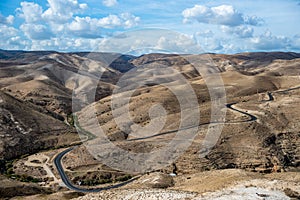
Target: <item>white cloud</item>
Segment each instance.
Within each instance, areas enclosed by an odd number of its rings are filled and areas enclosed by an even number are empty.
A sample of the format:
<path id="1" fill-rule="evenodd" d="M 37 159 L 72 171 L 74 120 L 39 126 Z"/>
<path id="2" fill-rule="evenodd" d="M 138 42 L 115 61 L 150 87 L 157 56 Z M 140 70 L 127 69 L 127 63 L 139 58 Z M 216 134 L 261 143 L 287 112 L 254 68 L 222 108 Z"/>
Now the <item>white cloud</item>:
<path id="1" fill-rule="evenodd" d="M 292 43 L 290 39 L 284 36 L 274 36 L 270 31 L 266 31 L 265 34 L 252 38 L 251 41 L 253 45 L 254 49 L 259 50 L 286 50 L 290 49 Z"/>
<path id="2" fill-rule="evenodd" d="M 245 24 L 256 26 L 259 26 L 264 24 L 264 20 L 263 19 L 256 16 L 246 16 L 245 18 L 244 16 L 245 22 Z"/>
<path id="3" fill-rule="evenodd" d="M 60 36 L 62 37 L 53 37 L 49 39 L 39 40 L 29 40 L 31 39 L 23 40 L 25 39 L 19 36 L 11 36 L 7 39 L 0 38 L 0 48 L 7 49 L 19 49 L 28 50 L 47 50 L 68 51 L 78 51 L 79 48 L 82 51 L 90 51 L 101 42 L 102 38 L 100 39 L 94 39 L 78 38 L 76 39 L 72 37 Z M 0 29 L 0 35 L 2 28 L 0 24 L 1 31 Z"/>
<path id="4" fill-rule="evenodd" d="M 14 20 L 14 16 L 10 15 L 6 18 L 7 25 L 8 24 L 13 24 Z"/>
<path id="5" fill-rule="evenodd" d="M 6 49 L 18 50 L 22 49 L 23 50 L 30 50 L 30 48 L 28 48 L 30 45 L 31 41 L 27 40 L 23 40 L 25 39 L 18 36 L 10 38 L 7 42 Z"/>
<path id="6" fill-rule="evenodd" d="M 121 19 L 116 15 L 109 15 L 109 16 L 102 18 L 97 21 L 97 26 L 103 27 L 106 28 L 112 28 L 118 26 L 122 25 L 121 24 Z"/>
<path id="7" fill-rule="evenodd" d="M 56 49 L 60 51 L 78 51 L 79 48 L 82 51 L 90 51 L 101 42 L 102 38 L 100 39 L 93 39 L 81 38 L 65 37 L 55 37 L 57 38 L 52 38 L 48 40 L 38 41 L 34 41 L 31 47 L 33 49 L 38 49 L 40 45 L 43 49 L 47 50 Z"/>
<path id="8" fill-rule="evenodd" d="M 8 24 L 6 25 L 11 24 L 13 24 L 14 18 L 14 16 L 10 15 L 7 17 L 3 16 L 0 12 L 0 24 Z"/>
<path id="9" fill-rule="evenodd" d="M 87 4 L 79 4 L 77 0 L 48 0 L 49 7 L 42 15 L 42 17 L 48 21 L 59 23 L 65 22 L 72 18 L 74 14 L 76 14 L 82 12 L 87 8 Z"/>
<path id="10" fill-rule="evenodd" d="M 300 35 L 296 35 L 292 38 L 292 42 L 291 47 L 294 49 L 300 50 Z"/>
<path id="11" fill-rule="evenodd" d="M 44 25 L 40 24 L 29 24 L 25 23 L 20 26 L 20 28 L 24 33 L 27 37 L 33 40 L 43 40 L 51 38 L 53 35 L 53 34 L 49 29 L 49 28 Z"/>
<path id="12" fill-rule="evenodd" d="M 83 18 L 76 16 L 74 20 L 75 21 L 72 21 L 69 25 L 69 29 L 72 31 L 79 31 L 86 30 L 90 29 L 90 24 L 92 20 L 90 17 L 85 17 Z"/>
<path id="13" fill-rule="evenodd" d="M 48 0 L 48 8 L 44 12 L 41 6 L 35 3 L 29 2 L 21 2 L 21 7 L 15 10 L 18 12 L 18 16 L 24 18 L 25 22 L 19 27 L 29 39 L 38 40 L 50 39 L 52 36 L 66 34 L 69 36 L 87 38 L 100 38 L 104 29 L 123 28 L 130 28 L 137 25 L 141 19 L 129 13 L 122 13 L 119 15 L 109 15 L 102 18 L 80 17 L 75 15 L 83 12 L 87 8 L 87 4 L 81 4 L 76 0 Z"/>
<path id="14" fill-rule="evenodd" d="M 140 21 L 140 18 L 133 15 L 129 13 L 123 13 L 119 15 L 121 16 L 114 15 L 110 15 L 106 17 L 98 19 L 97 26 L 105 28 L 111 28 L 120 27 L 122 26 L 126 28 L 130 28 L 137 25 Z"/>
<path id="15" fill-rule="evenodd" d="M 211 39 L 207 41 L 206 42 L 203 46 L 202 49 L 203 47 L 205 51 L 208 52 L 221 52 L 223 49 L 224 48 L 220 41 L 213 39 Z"/>
<path id="16" fill-rule="evenodd" d="M 53 44 L 51 40 L 32 40 L 31 44 L 28 46 L 30 46 L 30 50 L 47 50 L 48 48 L 53 46 Z"/>
<path id="17" fill-rule="evenodd" d="M 242 47 L 238 45 L 236 44 L 238 43 L 230 43 L 226 42 L 225 44 L 223 41 L 222 46 L 221 52 L 220 50 L 219 53 L 221 53 L 230 54 L 238 52 L 243 52 Z"/>
<path id="18" fill-rule="evenodd" d="M 137 17 L 129 13 L 122 13 L 120 16 L 124 25 L 125 28 L 130 28 L 138 25 L 140 21 L 140 17 Z"/>
<path id="19" fill-rule="evenodd" d="M 208 29 L 209 30 L 200 31 L 195 33 L 196 36 L 207 38 L 213 37 L 214 35 L 213 31 Z"/>
<path id="20" fill-rule="evenodd" d="M 10 38 L 18 35 L 18 30 L 12 27 L 8 26 L 4 24 L 0 24 L 0 31 L 1 39 L 2 39 L 6 40 Z"/>
<path id="21" fill-rule="evenodd" d="M 98 25 L 98 20 L 94 18 L 86 17 L 81 18 L 81 17 L 76 16 L 74 20 L 67 26 L 68 31 L 67 31 L 71 36 L 72 34 L 80 37 L 89 38 L 94 38 L 101 37 L 101 31 Z"/>
<path id="22" fill-rule="evenodd" d="M 168 30 L 162 29 L 145 29 L 141 30 L 131 31 L 125 33 L 120 37 L 104 38 L 100 44 L 98 45 L 97 50 L 112 52 L 120 52 L 126 54 L 126 53 L 137 55 L 154 52 L 177 53 L 202 53 L 202 50 L 195 40 L 193 36 L 180 33 Z"/>
<path id="23" fill-rule="evenodd" d="M 23 18 L 24 18 L 26 23 L 32 23 L 40 21 L 43 18 L 41 17 L 43 12 L 42 7 L 37 4 L 36 4 L 32 2 L 21 2 L 21 8 L 17 8 L 16 10 L 19 16 Z"/>
<path id="24" fill-rule="evenodd" d="M 103 5 L 104 5 L 108 7 L 110 7 L 114 6 L 118 4 L 117 0 L 104 0 L 102 1 Z"/>
<path id="25" fill-rule="evenodd" d="M 226 33 L 231 34 L 237 35 L 238 37 L 243 38 L 248 38 L 253 37 L 254 29 L 252 27 L 246 26 L 239 26 L 233 27 L 225 26 L 221 26 L 221 30 Z"/>
<path id="26" fill-rule="evenodd" d="M 51 31 L 55 34 L 61 34 L 65 31 L 67 24 L 65 23 L 61 23 L 49 22 L 45 24 L 50 27 L 48 28 L 51 28 Z"/>
<path id="27" fill-rule="evenodd" d="M 0 48 L 3 49 L 26 49 L 26 46 L 28 42 L 29 41 L 25 40 L 19 36 L 20 32 L 15 28 L 4 24 L 0 24 L 0 36 L 1 34 L 0 41 Z"/>
<path id="28" fill-rule="evenodd" d="M 140 21 L 139 17 L 137 17 L 129 13 L 123 13 L 118 16 L 116 15 L 110 15 L 106 17 L 97 19 L 97 18 L 84 17 L 80 17 L 76 16 L 72 22 L 67 25 L 67 31 L 70 35 L 73 34 L 77 36 L 83 37 L 86 38 L 97 38 L 101 37 L 102 30 L 105 29 L 120 28 L 124 27 L 125 28 L 129 28 L 137 25 Z"/>
<path id="29" fill-rule="evenodd" d="M 197 37 L 198 42 L 200 46 L 204 51 L 205 52 L 217 52 L 223 49 L 223 47 L 220 40 L 213 37 L 210 37 L 206 38 L 199 36 L 201 37 Z"/>
<path id="30" fill-rule="evenodd" d="M 155 48 L 165 50 L 166 52 L 181 53 L 200 53 L 203 51 L 202 50 L 192 36 L 184 34 L 175 34 L 173 35 L 169 35 L 171 36 L 166 35 L 159 38 L 155 47 Z"/>
<path id="31" fill-rule="evenodd" d="M 185 23 L 190 22 L 195 20 L 199 22 L 200 23 L 215 24 L 231 26 L 236 26 L 244 24 L 255 25 L 256 25 L 260 24 L 262 20 L 259 18 L 255 16 L 245 16 L 234 8 L 233 6 L 229 5 L 222 5 L 214 7 L 209 7 L 201 5 L 195 5 L 194 7 L 186 9 L 182 12 L 183 18 L 184 16 L 184 21 Z"/>

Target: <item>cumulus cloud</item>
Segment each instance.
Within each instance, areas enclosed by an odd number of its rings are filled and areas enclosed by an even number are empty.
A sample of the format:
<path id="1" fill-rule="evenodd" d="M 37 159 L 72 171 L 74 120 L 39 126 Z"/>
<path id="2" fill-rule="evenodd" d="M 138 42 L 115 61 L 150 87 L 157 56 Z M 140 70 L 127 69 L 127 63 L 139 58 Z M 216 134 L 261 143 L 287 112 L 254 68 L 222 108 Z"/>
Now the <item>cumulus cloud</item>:
<path id="1" fill-rule="evenodd" d="M 0 39 L 0 48 L 7 49 L 13 49 L 20 50 L 20 49 L 27 50 L 54 50 L 54 49 L 58 51 L 78 51 L 79 48 L 82 51 L 90 51 L 94 49 L 103 39 L 104 38 L 96 39 L 78 38 L 62 36 L 58 37 L 53 37 L 49 39 L 39 40 L 35 40 L 25 39 L 19 36 L 9 36 L 11 37 L 5 39 L 1 38 Z M 1 24 L 0 26 L 0 34 L 2 34 L 1 30 L 2 30 Z"/>
<path id="2" fill-rule="evenodd" d="M 144 30 L 139 30 L 127 32 L 120 37 L 119 36 L 108 38 L 104 38 L 98 46 L 97 50 L 112 52 L 119 52 L 127 54 L 141 55 L 142 54 L 154 52 L 177 53 L 193 53 L 198 54 L 202 52 L 202 50 L 193 36 L 162 29 L 142 29 Z"/>
<path id="3" fill-rule="evenodd" d="M 86 8 L 87 10 L 87 4 L 80 3 L 76 0 L 48 0 L 48 8 L 44 11 L 40 5 L 32 2 L 21 2 L 21 7 L 16 9 L 18 16 L 24 19 L 25 22 L 20 26 L 20 30 L 23 31 L 24 35 L 33 40 L 42 40 L 49 39 L 57 35 L 63 35 L 86 38 L 100 38 L 105 29 L 122 28 L 130 28 L 137 25 L 141 19 L 129 13 L 122 13 L 118 15 L 111 15 L 101 18 L 92 18 L 88 16 L 82 17 L 78 16 L 78 14 L 83 13 Z M 11 18 L 5 18 L 0 16 L 0 22 L 8 22 Z M 107 2 L 110 6 L 114 1 Z"/>
<path id="4" fill-rule="evenodd" d="M 109 15 L 109 16 L 102 18 L 97 21 L 97 25 L 105 28 L 112 28 L 118 26 L 122 25 L 121 24 L 121 19 L 116 15 Z"/>
<path id="5" fill-rule="evenodd" d="M 55 37 L 48 40 L 38 41 L 33 41 L 31 48 L 34 49 L 42 48 L 46 50 L 56 49 L 60 51 L 78 51 L 79 48 L 82 51 L 90 51 L 92 50 L 101 42 L 102 38 L 98 39 L 80 38 L 67 37 L 63 36 L 65 37 Z"/>
<path id="6" fill-rule="evenodd" d="M 117 5 L 118 1 L 117 3 L 117 0 L 104 0 L 102 1 L 103 5 L 104 5 L 108 7 L 111 7 Z"/>
<path id="7" fill-rule="evenodd" d="M 254 30 L 253 28 L 248 26 L 243 26 L 244 25 L 240 26 L 233 27 L 225 26 L 221 26 L 221 30 L 226 33 L 231 34 L 237 35 L 238 37 L 243 38 L 249 38 L 253 37 Z"/>
<path id="8" fill-rule="evenodd" d="M 213 38 L 208 39 L 210 40 L 205 41 L 205 43 L 200 43 L 201 47 L 207 52 L 211 52 L 209 51 L 216 52 L 221 52 L 223 49 L 224 48 L 220 41 Z"/>
<path id="9" fill-rule="evenodd" d="M 195 20 L 199 22 L 200 23 L 215 24 L 231 26 L 237 26 L 245 24 L 253 25 L 257 25 L 261 24 L 262 21 L 263 20 L 255 16 L 245 16 L 234 8 L 233 6 L 229 5 L 222 5 L 214 7 L 209 7 L 201 5 L 195 5 L 194 7 L 185 9 L 182 13 L 184 20 L 185 23 L 191 22 Z"/>
<path id="10" fill-rule="evenodd" d="M 246 16 L 244 17 L 245 23 L 246 24 L 255 26 L 259 26 L 263 24 L 264 24 L 264 20 L 263 19 L 256 16 Z"/>
<path id="11" fill-rule="evenodd" d="M 72 18 L 74 14 L 80 13 L 82 12 L 88 7 L 87 4 L 79 4 L 77 0 L 48 0 L 49 7 L 42 15 L 43 18 L 49 21 L 56 22 L 65 22 Z"/>
<path id="12" fill-rule="evenodd" d="M 18 35 L 18 30 L 12 27 L 8 26 L 4 24 L 0 24 L 0 29 L 1 39 L 4 39 L 5 40 Z"/>
<path id="13" fill-rule="evenodd" d="M 28 41 L 27 41 L 23 39 L 19 36 L 15 36 L 10 38 L 6 41 L 5 42 L 5 43 L 9 50 L 10 49 L 18 50 L 21 48 L 19 47 L 26 48 L 27 44 Z"/>
<path id="14" fill-rule="evenodd" d="M 200 37 L 209 38 L 214 36 L 214 34 L 212 30 L 203 30 L 205 31 L 200 31 L 195 33 L 195 35 Z"/>
<path id="15" fill-rule="evenodd" d="M 110 15 L 106 17 L 102 18 L 101 18 L 97 21 L 97 25 L 101 27 L 108 28 L 113 28 L 121 26 L 123 26 L 126 28 L 130 28 L 137 25 L 140 21 L 140 18 L 133 15 L 129 13 L 123 13 L 119 15 L 121 16 L 114 15 Z"/>
<path id="16" fill-rule="evenodd" d="M 223 47 L 221 43 L 221 39 L 219 37 L 218 39 L 212 36 L 213 37 L 206 37 L 201 34 L 196 34 L 195 36 L 197 40 L 197 41 L 200 46 L 204 51 L 205 52 L 216 52 L 223 49 Z"/>
<path id="17" fill-rule="evenodd" d="M 125 28 L 130 28 L 138 25 L 140 21 L 140 17 L 135 16 L 129 13 L 122 13 L 120 16 L 124 25 Z"/>
<path id="18" fill-rule="evenodd" d="M 106 17 L 97 19 L 97 18 L 84 17 L 80 17 L 76 16 L 72 22 L 68 24 L 67 29 L 69 33 L 70 34 L 74 34 L 81 37 L 90 38 L 96 38 L 101 36 L 101 30 L 105 28 L 106 29 L 118 28 L 120 27 L 129 28 L 135 26 L 139 23 L 140 19 L 140 18 L 128 13 L 123 13 L 118 16 L 119 15 L 110 15 Z"/>
<path id="19" fill-rule="evenodd" d="M 3 16 L 0 12 L 0 24 L 8 24 L 6 25 L 11 24 L 13 24 L 14 18 L 14 16 L 10 15 L 7 17 Z"/>
<path id="20" fill-rule="evenodd" d="M 32 23 L 40 21 L 42 18 L 42 14 L 43 12 L 42 7 L 35 3 L 31 2 L 21 2 L 21 8 L 17 8 L 16 10 L 19 16 L 23 18 L 24 18 L 26 23 Z"/>
<path id="21" fill-rule="evenodd" d="M 295 49 L 300 50 L 300 35 L 298 34 L 299 35 L 295 35 L 292 39 L 292 41 L 291 48 Z"/>
<path id="22" fill-rule="evenodd" d="M 263 35 L 257 36 L 251 39 L 251 41 L 255 49 L 260 50 L 286 50 L 290 48 L 291 44 L 291 40 L 288 38 L 284 36 L 274 36 L 270 31 L 266 31 Z"/>
<path id="23" fill-rule="evenodd" d="M 202 52 L 203 51 L 193 36 L 185 34 L 181 34 L 177 33 L 179 34 L 175 34 L 168 36 L 169 35 L 162 36 L 159 38 L 156 44 L 155 48 L 160 49 L 166 50 L 166 52 L 172 52 L 181 54 L 182 53 L 194 53 L 198 54 Z"/>
<path id="24" fill-rule="evenodd" d="M 101 37 L 101 33 L 100 29 L 97 25 L 98 20 L 94 18 L 86 17 L 80 17 L 76 16 L 74 20 L 69 24 L 68 23 L 67 29 L 69 33 L 69 34 L 73 34 L 80 37 L 88 38 L 92 38 Z"/>
<path id="25" fill-rule="evenodd" d="M 76 16 L 75 18 L 68 26 L 71 31 L 79 31 L 86 30 L 90 29 L 91 23 L 95 23 L 95 21 L 89 17 L 85 17 L 83 18 Z"/>
<path id="26" fill-rule="evenodd" d="M 33 40 L 43 40 L 51 38 L 53 35 L 53 34 L 49 28 L 44 25 L 40 24 L 29 24 L 25 23 L 20 26 L 20 28 L 24 33 L 27 37 Z"/>
<path id="27" fill-rule="evenodd" d="M 47 22 L 53 24 L 61 24 L 66 22 L 72 18 L 74 14 L 82 12 L 83 10 L 87 8 L 87 4 L 79 4 L 77 0 L 48 0 L 48 4 L 49 8 L 47 10 L 43 11 L 42 7 L 38 4 L 31 2 L 22 2 L 20 3 L 21 7 L 16 9 L 18 16 L 24 18 L 26 23 L 34 23 L 38 22 L 41 23 L 41 21 Z"/>
<path id="28" fill-rule="evenodd" d="M 28 41 L 23 38 L 20 37 L 20 32 L 19 30 L 15 28 L 4 24 L 0 24 L 0 36 L 1 34 L 0 41 L 0 48 L 3 49 L 21 49 L 19 48 L 26 49 L 28 42 Z"/>

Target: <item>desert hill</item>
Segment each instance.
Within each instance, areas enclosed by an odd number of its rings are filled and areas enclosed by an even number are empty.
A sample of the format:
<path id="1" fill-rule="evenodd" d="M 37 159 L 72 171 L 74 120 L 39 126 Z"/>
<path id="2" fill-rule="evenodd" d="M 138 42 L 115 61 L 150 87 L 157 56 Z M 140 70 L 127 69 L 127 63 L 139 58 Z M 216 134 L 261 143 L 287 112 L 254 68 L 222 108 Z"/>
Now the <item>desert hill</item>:
<path id="1" fill-rule="evenodd" d="M 211 61 L 215 64 L 217 72 L 221 74 L 226 92 L 227 102 L 239 102 L 238 106 L 255 114 L 260 120 L 247 123 L 234 124 L 229 122 L 242 121 L 244 116 L 229 109 L 226 116 L 228 124 L 225 124 L 221 137 L 224 138 L 206 158 L 200 161 L 198 155 L 192 152 L 199 152 L 203 135 L 207 127 L 199 132 L 198 140 L 194 147 L 191 147 L 188 153 L 177 161 L 177 169 L 183 173 L 191 173 L 205 169 L 244 168 L 254 171 L 272 171 L 274 166 L 279 169 L 293 167 L 299 167 L 299 144 L 297 119 L 299 118 L 296 109 L 299 102 L 297 89 L 289 92 L 287 96 L 281 93 L 275 93 L 278 91 L 300 86 L 299 71 L 299 61 L 300 54 L 275 52 L 273 53 L 249 53 L 233 55 L 209 55 Z M 167 115 L 166 124 L 159 133 L 163 133 L 178 129 L 179 125 L 180 113 L 178 102 L 174 94 L 162 85 L 148 84 L 147 87 L 138 88 L 131 97 L 129 105 L 131 119 L 126 125 L 126 131 L 120 129 L 111 110 L 111 97 L 109 96 L 84 108 L 79 114 L 79 119 L 82 118 L 82 126 L 97 136 L 97 129 L 93 123 L 93 109 L 96 108 L 96 113 L 99 122 L 105 132 L 111 140 L 126 140 L 131 138 L 130 133 L 134 134 L 135 123 L 143 127 L 151 123 L 148 112 L 152 105 L 159 103 L 166 109 Z M 135 83 L 142 81 L 143 77 L 147 77 L 147 81 L 164 83 L 169 81 L 175 85 L 175 90 L 181 90 L 181 86 L 172 77 L 177 73 L 171 74 L 157 73 L 153 76 L 152 66 L 161 65 L 175 68 L 183 74 L 196 92 L 201 116 L 200 124 L 206 124 L 210 119 L 211 100 L 203 78 L 184 56 L 176 55 L 149 54 L 137 58 L 130 61 L 137 66 L 150 66 L 145 69 L 142 74 L 135 76 L 136 71 L 127 73 L 129 88 L 135 88 Z M 139 140 L 140 143 L 126 143 L 132 151 L 139 152 L 157 148 L 155 144 L 162 146 L 176 135 L 171 133 L 162 136 Z M 277 101 L 268 101 L 268 93 L 273 92 Z M 127 93 L 123 92 L 119 98 L 127 98 Z M 291 98 L 290 102 L 283 103 L 286 98 Z M 191 57 L 199 57 L 208 55 L 194 55 Z M 121 110 L 125 108 L 117 107 Z M 120 114 L 119 118 L 124 118 Z M 196 155 L 191 159 L 191 155 Z"/>
<path id="2" fill-rule="evenodd" d="M 14 158 L 27 154 L 31 154 L 40 150 L 62 145 L 67 145 L 71 142 L 78 140 L 75 131 L 64 123 L 64 122 L 54 118 L 50 113 L 44 113 L 35 106 L 16 98 L 2 92 L 0 92 L 0 106 L 1 112 L 0 116 L 1 124 L 0 122 L 1 145 L 0 158 L 8 160 Z"/>
<path id="3" fill-rule="evenodd" d="M 177 174 L 173 188 L 186 188 L 188 184 L 197 187 L 198 174 L 204 174 L 208 171 L 223 170 L 236 169 L 254 173 L 253 178 L 257 174 L 290 173 L 299 172 L 300 162 L 299 108 L 300 100 L 300 54 L 291 52 L 266 52 L 242 53 L 233 55 L 213 54 L 189 55 L 163 54 L 149 54 L 138 56 L 124 55 L 112 53 L 82 52 L 63 53 L 50 51 L 40 52 L 10 51 L 0 50 L 0 159 L 9 160 L 28 154 L 30 155 L 14 162 L 15 171 L 21 174 L 34 174 L 38 179 L 41 173 L 35 165 L 26 166 L 31 158 L 40 156 L 49 158 L 44 166 L 49 165 L 54 175 L 44 172 L 43 177 L 48 176 L 60 178 L 53 164 L 54 157 L 63 149 L 50 150 L 54 147 L 71 146 L 78 145 L 75 149 L 65 155 L 63 161 L 68 175 L 75 185 L 80 180 L 89 184 L 93 178 L 103 182 L 128 175 L 103 164 L 90 155 L 84 145 L 79 145 L 79 137 L 73 125 L 74 119 L 83 134 L 83 138 L 88 144 L 99 137 L 99 128 L 95 123 L 95 117 L 110 142 L 128 151 L 135 153 L 143 153 L 162 148 L 174 138 L 180 126 L 182 112 L 177 94 L 187 100 L 194 98 L 197 105 L 192 108 L 181 108 L 187 112 L 186 118 L 190 119 L 199 110 L 199 121 L 192 145 L 175 161 L 159 171 L 166 174 L 173 173 Z M 206 151 L 202 146 L 212 118 L 215 117 L 213 123 L 219 124 L 223 118 L 212 113 L 212 106 L 223 96 L 218 88 L 223 88 L 226 93 L 226 102 L 218 108 L 226 112 L 223 129 L 217 143 L 203 158 L 199 156 L 201 151 Z M 207 83 L 214 82 L 216 73 L 222 78 L 222 84 L 209 88 Z M 57 179 L 42 184 L 55 185 L 54 190 L 60 189 Z M 110 103 L 115 91 L 119 91 L 115 104 Z M 213 90 L 219 91 L 214 99 L 209 92 Z M 79 106 L 76 111 L 71 107 L 74 102 Z M 164 118 L 156 113 L 164 109 Z M 159 130 L 146 129 L 150 125 Z M 122 104 L 122 100 L 128 100 L 128 104 Z M 138 181 L 133 187 L 141 186 Z M 129 114 L 125 112 L 128 105 Z M 141 128 L 146 131 L 135 131 Z M 198 61 L 195 66 L 192 61 Z M 77 118 L 72 119 L 75 113 Z"/>

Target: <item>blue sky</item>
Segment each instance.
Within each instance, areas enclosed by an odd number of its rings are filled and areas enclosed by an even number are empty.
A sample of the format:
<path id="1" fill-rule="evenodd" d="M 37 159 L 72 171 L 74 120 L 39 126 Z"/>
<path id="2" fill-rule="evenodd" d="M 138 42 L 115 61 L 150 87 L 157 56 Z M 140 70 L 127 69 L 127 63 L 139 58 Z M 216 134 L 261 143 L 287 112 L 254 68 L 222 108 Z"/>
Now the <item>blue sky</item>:
<path id="1" fill-rule="evenodd" d="M 199 45 L 204 52 L 225 53 L 235 53 L 249 51 L 300 51 L 300 28 L 299 24 L 300 14 L 300 0 L 270 0 L 266 1 L 260 0 L 234 0 L 230 1 L 216 0 L 187 0 L 183 1 L 175 0 L 170 1 L 152 0 L 65 0 L 30 0 L 26 1 L 12 0 L 1 0 L 0 5 L 0 49 L 36 50 L 77 51 L 114 51 L 119 52 L 130 51 L 151 45 L 158 49 L 164 49 L 171 52 L 176 51 L 191 53 L 188 46 Z M 127 39 L 126 33 L 130 33 Z M 154 27 L 155 31 L 151 34 Z M 119 40 L 112 39 L 117 37 Z"/>

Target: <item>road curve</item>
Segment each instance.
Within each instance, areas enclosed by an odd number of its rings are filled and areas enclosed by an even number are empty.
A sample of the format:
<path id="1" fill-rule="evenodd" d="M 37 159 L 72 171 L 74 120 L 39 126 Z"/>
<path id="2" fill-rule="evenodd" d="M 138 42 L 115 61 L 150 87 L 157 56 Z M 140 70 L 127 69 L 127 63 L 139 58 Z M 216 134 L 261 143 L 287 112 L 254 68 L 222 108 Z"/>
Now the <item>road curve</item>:
<path id="1" fill-rule="evenodd" d="M 185 130 L 189 129 L 206 125 L 213 124 L 226 124 L 241 123 L 255 121 L 257 120 L 257 117 L 253 115 L 243 111 L 237 109 L 232 107 L 234 105 L 238 103 L 229 103 L 231 104 L 226 104 L 226 106 L 227 108 L 245 115 L 249 117 L 249 119 L 248 120 L 232 122 L 208 122 L 197 125 L 189 126 L 190 127 L 185 127 L 180 129 L 172 130 L 160 133 L 153 135 L 140 138 L 136 138 L 125 140 L 128 141 L 135 141 L 147 139 L 156 137 L 169 134 L 172 133 L 179 132 L 177 131 Z"/>
<path id="2" fill-rule="evenodd" d="M 280 93 L 278 94 L 283 93 L 295 90 L 300 89 L 300 86 L 297 87 L 291 88 L 283 90 L 280 90 L 272 92 L 267 92 L 267 94 L 269 98 L 269 99 L 265 101 L 274 101 L 274 98 L 273 93 Z"/>
<path id="3" fill-rule="evenodd" d="M 257 119 L 257 117 L 251 114 L 241 110 L 234 108 L 233 109 L 233 105 L 238 104 L 236 103 L 229 103 L 231 104 L 226 104 L 226 107 L 232 110 L 240 113 L 245 115 L 249 117 L 249 119 L 247 120 L 236 122 L 235 123 L 247 122 L 256 121 Z"/>
<path id="4" fill-rule="evenodd" d="M 100 188 L 90 189 L 80 188 L 72 184 L 65 173 L 62 166 L 62 159 L 68 152 L 72 151 L 75 147 L 72 147 L 65 150 L 58 154 L 55 158 L 54 163 L 62 180 L 66 186 L 67 187 L 72 190 L 79 192 L 98 192 L 111 189 L 120 187 L 125 185 L 139 178 L 140 176 L 133 177 L 133 178 L 127 181 L 117 184 L 110 186 Z M 257 117 L 251 114 L 233 107 L 233 105 L 238 104 L 236 103 L 230 103 L 225 105 L 227 108 L 245 115 L 249 117 L 249 119 L 245 121 L 233 122 L 228 122 L 231 123 L 238 123 L 256 121 Z M 169 131 L 150 136 L 143 138 L 137 138 L 129 140 L 127 141 L 141 140 L 155 137 L 172 133 L 179 131 L 177 130 L 173 130 Z M 201 126 L 211 124 L 227 123 L 225 122 L 207 122 L 209 123 L 205 123 L 198 125 L 187 127 L 181 129 L 179 130 L 184 130 Z M 272 92 L 274 93 L 280 93 L 298 89 L 300 89 L 300 85 L 299 87 L 292 88 L 284 90 Z M 274 99 L 273 94 L 270 92 L 268 92 L 269 101 L 273 101 Z"/>
<path id="5" fill-rule="evenodd" d="M 111 189 L 120 187 L 125 185 L 139 178 L 140 176 L 133 177 L 133 178 L 124 182 L 117 184 L 105 187 L 99 188 L 90 189 L 82 188 L 76 186 L 71 183 L 64 171 L 63 169 L 62 162 L 62 158 L 68 153 L 74 149 L 76 147 L 71 147 L 63 151 L 56 156 L 54 160 L 54 163 L 63 182 L 69 189 L 79 192 L 85 192 L 83 193 L 90 192 L 98 192 Z"/>
<path id="6" fill-rule="evenodd" d="M 274 101 L 274 98 L 272 93 L 271 92 L 267 92 L 267 94 L 269 98 L 267 101 Z"/>

